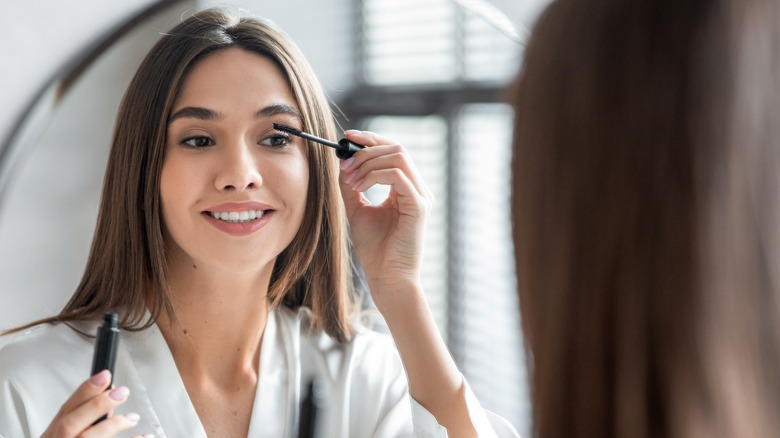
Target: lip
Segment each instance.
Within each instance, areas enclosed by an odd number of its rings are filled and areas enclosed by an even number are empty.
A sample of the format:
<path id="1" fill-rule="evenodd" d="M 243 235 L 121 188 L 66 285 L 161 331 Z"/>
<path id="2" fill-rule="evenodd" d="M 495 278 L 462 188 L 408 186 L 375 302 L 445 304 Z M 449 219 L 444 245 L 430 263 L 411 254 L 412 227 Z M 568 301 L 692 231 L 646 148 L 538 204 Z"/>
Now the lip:
<path id="1" fill-rule="evenodd" d="M 219 230 L 233 236 L 244 236 L 255 232 L 267 224 L 273 217 L 275 212 L 269 205 L 255 202 L 247 202 L 245 203 L 225 203 L 213 206 L 202 212 L 201 215 L 207 222 Z M 239 212 L 248 210 L 265 210 L 267 211 L 261 218 L 243 223 L 232 223 L 213 218 L 209 212 L 229 212 L 234 211 Z"/>

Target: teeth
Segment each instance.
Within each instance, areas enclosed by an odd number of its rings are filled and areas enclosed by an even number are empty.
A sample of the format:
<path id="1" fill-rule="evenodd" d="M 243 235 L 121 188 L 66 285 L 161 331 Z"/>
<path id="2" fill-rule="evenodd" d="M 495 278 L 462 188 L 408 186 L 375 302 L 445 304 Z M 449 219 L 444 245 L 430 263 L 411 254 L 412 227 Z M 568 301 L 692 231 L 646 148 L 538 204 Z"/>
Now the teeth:
<path id="1" fill-rule="evenodd" d="M 238 212 L 208 212 L 213 218 L 233 223 L 243 223 L 260 218 L 265 214 L 265 210 L 246 210 Z"/>

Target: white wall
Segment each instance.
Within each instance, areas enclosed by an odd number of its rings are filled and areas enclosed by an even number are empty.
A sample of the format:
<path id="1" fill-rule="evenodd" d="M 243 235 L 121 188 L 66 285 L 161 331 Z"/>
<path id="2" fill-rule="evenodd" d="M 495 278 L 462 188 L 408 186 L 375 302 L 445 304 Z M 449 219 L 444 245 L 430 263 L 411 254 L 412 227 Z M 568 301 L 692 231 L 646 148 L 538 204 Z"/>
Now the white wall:
<path id="1" fill-rule="evenodd" d="M 141 58 L 163 31 L 178 23 L 182 14 L 197 8 L 225 4 L 212 2 L 193 3 L 174 8 L 122 41 L 95 64 L 67 97 L 35 147 L 19 168 L 5 199 L 0 200 L 0 330 L 56 313 L 72 294 L 82 274 L 91 241 L 115 112 L 122 94 Z M 13 122 L 12 110 L 18 110 L 57 66 L 63 64 L 69 55 L 124 14 L 146 4 L 148 0 L 123 0 L 119 1 L 81 0 L 77 2 L 41 1 L 15 2 L 10 14 L 0 14 L 0 28 L 5 38 L 1 38 L 0 59 L 14 59 L 0 74 L 0 94 L 4 103 L 0 107 L 0 136 L 4 137 Z M 327 92 L 335 99 L 348 88 L 352 77 L 352 33 L 345 31 L 345 18 L 350 16 L 351 0 L 289 0 L 285 2 L 242 2 L 230 7 L 272 19 L 295 40 L 314 67 Z M 26 35 L 10 44 L 11 35 Z"/>
<path id="2" fill-rule="evenodd" d="M 87 256 L 95 223 L 98 201 L 115 112 L 122 94 L 142 56 L 157 38 L 159 30 L 165 29 L 180 16 L 177 11 L 155 19 L 142 31 L 131 34 L 98 60 L 64 100 L 38 142 L 18 168 L 0 209 L 0 329 L 7 328 L 38 318 L 56 313 L 71 295 L 80 278 Z M 41 79 L 41 73 L 24 76 L 15 68 L 11 72 L 20 84 L 29 87 Z M 55 68 L 39 59 L 38 68 Z M 101 14 L 99 7 L 90 10 Z M 46 38 L 57 38 L 51 35 L 40 35 Z M 18 70 L 25 70 L 26 65 L 20 65 Z"/>
<path id="3" fill-rule="evenodd" d="M 109 2 L 100 0 L 74 0 L 65 2 L 54 0 L 2 1 L 3 12 L 0 16 L 0 55 L 4 65 L 0 73 L 0 94 L 3 103 L 0 107 L 0 138 L 4 138 L 15 120 L 15 113 L 33 97 L 37 89 L 62 65 L 84 45 L 131 13 L 151 4 L 153 0 L 126 0 Z"/>

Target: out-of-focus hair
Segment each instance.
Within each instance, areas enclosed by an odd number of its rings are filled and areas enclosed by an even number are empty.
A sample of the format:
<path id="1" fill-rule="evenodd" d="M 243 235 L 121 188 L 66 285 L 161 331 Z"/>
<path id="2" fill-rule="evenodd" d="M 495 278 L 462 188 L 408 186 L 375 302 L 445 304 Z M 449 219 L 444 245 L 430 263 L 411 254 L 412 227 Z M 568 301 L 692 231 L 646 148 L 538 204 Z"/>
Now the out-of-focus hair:
<path id="1" fill-rule="evenodd" d="M 230 48 L 238 48 L 258 54 L 276 63 L 288 81 L 293 96 L 303 116 L 303 130 L 325 138 L 335 138 L 335 123 L 324 92 L 305 58 L 287 36 L 266 21 L 248 17 L 237 17 L 217 9 L 209 9 L 195 14 L 164 35 L 148 54 L 130 84 L 119 109 L 107 168 L 96 231 L 84 275 L 75 293 L 59 315 L 35 322 L 8 332 L 15 332 L 39 323 L 99 319 L 102 312 L 121 310 L 123 328 L 134 330 L 147 328 L 162 311 L 173 320 L 176 312 L 169 295 L 167 279 L 167 258 L 160 205 L 160 175 L 164 157 L 166 129 L 174 100 L 192 67 L 213 52 Z M 347 340 L 353 331 L 350 319 L 354 302 L 352 298 L 351 263 L 348 252 L 346 220 L 337 183 L 338 165 L 335 154 L 319 146 L 305 148 L 310 172 L 307 202 L 301 227 L 291 243 L 277 258 L 267 296 L 273 305 L 283 304 L 292 307 L 306 306 L 312 309 L 312 324 L 340 341 Z M 153 319 L 144 318 L 148 307 Z"/>
<path id="2" fill-rule="evenodd" d="M 770 437 L 780 433 L 780 163 L 780 5 L 776 0 L 559 0 L 551 4 L 538 21 L 526 51 L 525 64 L 511 97 L 516 110 L 513 167 L 513 221 L 520 303 L 531 377 L 534 435 L 542 437 Z"/>

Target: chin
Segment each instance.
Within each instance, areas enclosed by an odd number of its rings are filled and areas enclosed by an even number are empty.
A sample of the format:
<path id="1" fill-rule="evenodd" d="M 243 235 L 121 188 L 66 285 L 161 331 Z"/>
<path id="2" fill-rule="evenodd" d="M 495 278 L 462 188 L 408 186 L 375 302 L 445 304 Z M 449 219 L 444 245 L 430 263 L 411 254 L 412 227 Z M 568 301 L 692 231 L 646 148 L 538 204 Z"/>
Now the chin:
<path id="1" fill-rule="evenodd" d="M 212 258 L 209 260 L 203 260 L 202 264 L 209 266 L 218 271 L 235 274 L 242 274 L 262 271 L 265 269 L 272 269 L 275 262 L 275 257 L 249 258 L 243 257 L 239 259 L 231 257 L 227 258 Z"/>

